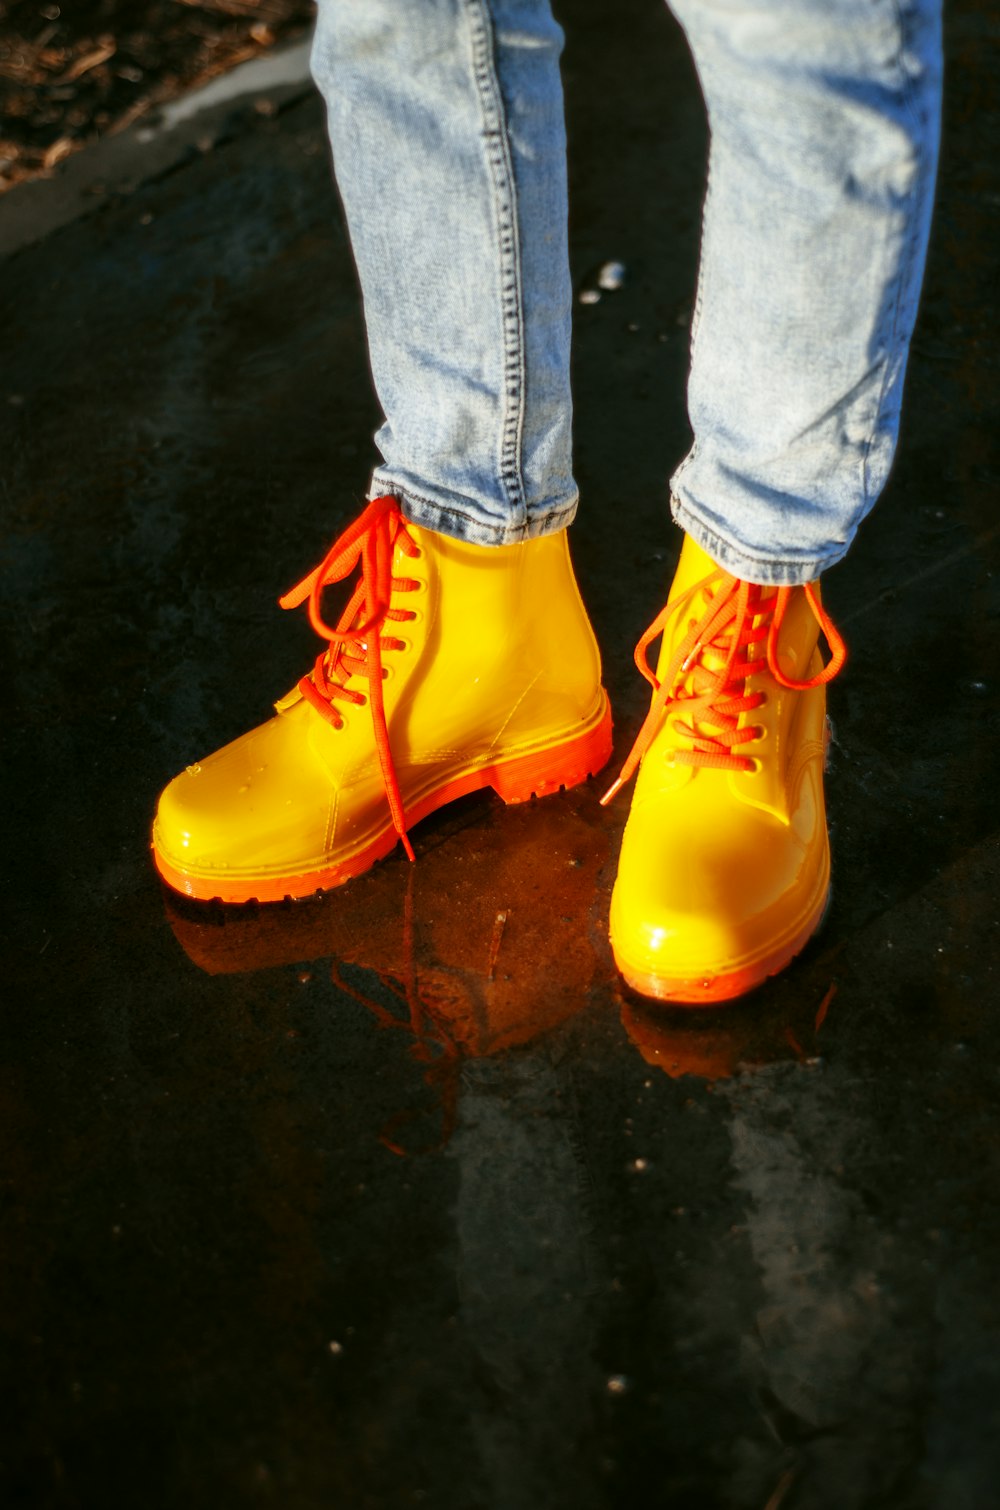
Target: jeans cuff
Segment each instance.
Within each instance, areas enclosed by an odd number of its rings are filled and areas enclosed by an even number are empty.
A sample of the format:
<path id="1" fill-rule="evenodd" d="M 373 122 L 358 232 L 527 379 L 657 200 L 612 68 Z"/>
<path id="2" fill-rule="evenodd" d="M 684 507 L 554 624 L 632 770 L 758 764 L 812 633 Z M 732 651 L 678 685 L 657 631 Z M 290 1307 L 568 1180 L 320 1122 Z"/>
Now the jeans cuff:
<path id="1" fill-rule="evenodd" d="M 763 586 L 799 586 L 816 580 L 820 575 L 845 557 L 851 542 L 838 543 L 825 555 L 817 558 L 789 560 L 778 553 L 766 554 L 748 550 L 743 543 L 723 536 L 701 519 L 686 502 L 672 494 L 671 509 L 674 520 L 712 559 L 717 565 L 741 580 Z"/>
<path id="2" fill-rule="evenodd" d="M 375 470 L 368 493 L 368 500 L 388 495 L 396 498 L 406 519 L 420 527 L 432 530 L 467 543 L 489 546 L 502 546 L 525 541 L 560 532 L 572 522 L 577 512 L 579 496 L 575 491 L 567 498 L 529 506 L 526 519 L 516 521 L 489 518 L 474 501 L 462 498 L 441 498 L 416 490 L 411 483 L 402 484 L 386 470 Z"/>

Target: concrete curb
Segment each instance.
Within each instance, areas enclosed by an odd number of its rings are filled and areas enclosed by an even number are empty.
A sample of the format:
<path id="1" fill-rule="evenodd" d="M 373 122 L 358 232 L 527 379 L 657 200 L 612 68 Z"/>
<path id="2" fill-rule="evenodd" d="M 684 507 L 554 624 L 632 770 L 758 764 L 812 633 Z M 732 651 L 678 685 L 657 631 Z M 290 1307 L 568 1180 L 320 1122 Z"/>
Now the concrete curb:
<path id="1" fill-rule="evenodd" d="M 51 178 L 31 181 L 10 191 L 0 200 L 0 259 L 33 245 L 60 228 L 98 210 L 108 197 L 126 194 L 180 166 L 198 152 L 206 151 L 253 119 L 261 102 L 266 102 L 268 113 L 306 96 L 313 88 L 309 71 L 310 36 L 250 60 L 160 108 L 153 118 L 142 118 L 118 135 L 110 136 L 68 158 Z"/>

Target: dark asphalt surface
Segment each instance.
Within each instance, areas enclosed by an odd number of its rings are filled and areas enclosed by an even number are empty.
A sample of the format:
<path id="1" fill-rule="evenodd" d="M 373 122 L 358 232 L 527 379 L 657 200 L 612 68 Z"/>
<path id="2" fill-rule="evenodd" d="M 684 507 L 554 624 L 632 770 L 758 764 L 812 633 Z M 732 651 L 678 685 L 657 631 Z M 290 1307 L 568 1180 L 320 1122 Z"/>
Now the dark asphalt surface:
<path id="1" fill-rule="evenodd" d="M 315 653 L 308 625 L 274 606 L 359 507 L 375 423 L 356 282 L 329 172 L 319 102 L 301 102 L 10 257 L 0 270 L 4 848 L 2 1130 L 0 1501 L 4 1506 L 399 1510 L 634 1510 L 988 1510 L 1000 1478 L 1000 1112 L 998 934 L 998 317 L 1000 43 L 987 6 L 956 0 L 950 11 L 947 135 L 925 303 L 913 352 L 903 444 L 889 490 L 825 595 L 852 655 L 831 693 L 834 901 L 823 933 L 792 968 L 742 1004 L 710 1015 L 645 1007 L 617 984 L 606 940 L 606 913 L 626 801 L 602 811 L 591 786 L 523 809 L 470 798 L 419 827 L 416 867 L 395 856 L 336 894 L 294 906 L 229 911 L 169 899 L 148 860 L 148 826 L 158 790 L 176 770 L 263 718 Z M 581 513 L 572 542 L 602 645 L 623 755 L 644 710 L 631 644 L 661 604 L 680 538 L 666 520 L 665 478 L 686 444 L 683 388 L 705 145 L 700 100 L 682 42 L 656 0 L 564 0 L 575 269 L 580 286 L 609 257 L 629 267 L 625 288 L 579 310 L 575 354 Z"/>

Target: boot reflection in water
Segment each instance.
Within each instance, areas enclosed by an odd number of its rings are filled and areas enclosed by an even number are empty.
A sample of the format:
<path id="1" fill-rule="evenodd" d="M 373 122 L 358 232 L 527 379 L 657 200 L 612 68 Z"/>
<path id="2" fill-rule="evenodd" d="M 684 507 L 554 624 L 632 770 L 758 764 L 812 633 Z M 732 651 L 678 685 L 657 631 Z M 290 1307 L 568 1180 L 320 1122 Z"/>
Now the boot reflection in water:
<path id="1" fill-rule="evenodd" d="M 305 973 L 308 986 L 333 1013 L 357 1016 L 356 1002 L 405 1050 L 413 1069 L 401 1072 L 405 1098 L 377 1134 L 394 1152 L 417 1153 L 447 1142 L 455 1122 L 463 1065 L 523 1048 L 585 1009 L 596 973 L 610 968 L 596 948 L 600 928 L 587 926 L 609 850 L 608 836 L 590 817 L 591 804 L 570 796 L 566 801 L 512 810 L 500 829 L 480 807 L 471 806 L 436 824 L 432 842 L 421 846 L 417 865 L 376 866 L 341 890 L 286 906 L 209 906 L 167 893 L 167 917 L 179 943 L 196 967 L 212 975 L 244 974 L 313 962 Z M 267 997 L 282 1027 L 286 1025 L 287 992 Z M 322 985 L 327 976 L 338 990 L 332 994 Z"/>
<path id="2" fill-rule="evenodd" d="M 337 179 L 361 282 L 372 372 L 384 416 L 367 507 L 284 604 L 305 601 L 326 647 L 267 723 L 185 771 L 164 792 L 153 831 L 155 862 L 170 885 L 194 898 L 240 901 L 303 897 L 358 876 L 400 842 L 412 857 L 411 827 L 458 796 L 489 785 L 509 803 L 575 786 L 607 762 L 612 728 L 596 647 L 569 562 L 565 533 L 578 508 L 571 453 L 570 316 L 565 144 L 559 63 L 563 37 L 546 0 L 480 0 L 459 7 L 392 0 L 319 0 L 312 70 L 326 102 Z M 672 511 L 686 538 L 666 607 L 640 642 L 637 662 L 654 689 L 649 713 L 613 791 L 639 769 L 611 912 L 612 950 L 629 985 L 651 999 L 706 1005 L 741 995 L 787 964 L 818 926 L 828 901 L 830 864 L 822 784 L 826 684 L 842 666 L 845 650 L 821 601 L 817 578 L 842 558 L 885 483 L 895 450 L 904 374 L 922 277 L 937 156 L 941 69 L 939 0 L 921 0 L 893 14 L 846 0 L 758 0 L 744 8 L 671 0 L 693 55 L 708 108 L 712 144 L 687 397 L 695 444 L 671 479 Z M 360 579 L 335 625 L 324 618 L 322 592 L 357 569 Z M 655 673 L 645 655 L 657 634 L 663 641 Z"/>

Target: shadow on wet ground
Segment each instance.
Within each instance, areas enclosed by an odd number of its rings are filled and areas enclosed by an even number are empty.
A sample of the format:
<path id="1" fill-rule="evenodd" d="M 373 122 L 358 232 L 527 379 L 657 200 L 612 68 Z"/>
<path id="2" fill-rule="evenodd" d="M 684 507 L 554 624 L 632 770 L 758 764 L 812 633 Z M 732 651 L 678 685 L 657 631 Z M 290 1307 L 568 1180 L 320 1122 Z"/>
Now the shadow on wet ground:
<path id="1" fill-rule="evenodd" d="M 356 283 L 329 173 L 318 103 L 299 104 L 9 259 L 3 270 L 2 370 L 5 894 L 3 1337 L 9 1373 L 0 1468 L 5 1506 L 481 1507 L 986 1508 L 1000 1473 L 997 659 L 999 48 L 988 10 L 966 2 L 950 12 L 948 128 L 927 293 L 912 360 L 904 443 L 889 490 L 827 595 L 853 656 L 831 693 L 834 901 L 824 930 L 793 968 L 738 1006 L 709 1015 L 644 1006 L 616 981 L 604 930 L 624 803 L 603 811 L 591 786 L 520 809 L 468 798 L 419 827 L 416 867 L 394 856 L 341 891 L 294 907 L 204 908 L 164 893 L 147 858 L 147 827 L 157 790 L 176 769 L 262 718 L 314 654 L 309 629 L 273 606 L 359 506 L 375 424 Z M 683 45 L 656 0 L 565 0 L 577 284 L 610 257 L 629 269 L 623 288 L 579 307 L 575 355 L 582 512 L 573 537 L 580 578 L 598 626 L 623 754 L 644 709 L 631 644 L 659 606 L 678 544 L 665 519 L 665 475 L 686 444 L 683 387 L 705 141 L 699 97 Z"/>

